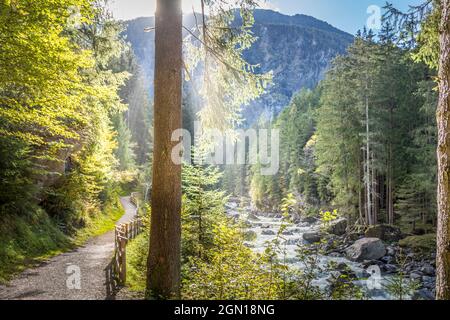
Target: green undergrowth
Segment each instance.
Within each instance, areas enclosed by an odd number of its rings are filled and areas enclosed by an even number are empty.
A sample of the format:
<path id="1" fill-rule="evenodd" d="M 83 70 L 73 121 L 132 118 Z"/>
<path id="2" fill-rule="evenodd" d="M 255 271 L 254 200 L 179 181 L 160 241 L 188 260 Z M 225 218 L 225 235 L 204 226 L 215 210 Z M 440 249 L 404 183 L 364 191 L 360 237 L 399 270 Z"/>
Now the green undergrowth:
<path id="1" fill-rule="evenodd" d="M 143 232 L 127 245 L 127 287 L 132 291 L 137 292 L 144 293 L 146 288 L 147 256 L 148 256 L 149 232 Z"/>
<path id="2" fill-rule="evenodd" d="M 89 239 L 89 238 L 101 235 L 113 229 L 114 229 L 116 222 L 124 215 L 124 210 L 121 205 L 119 199 L 115 203 L 107 205 L 103 211 L 103 213 L 98 214 L 88 220 L 85 227 L 77 231 L 76 235 L 72 241 L 76 245 L 81 245 Z"/>
<path id="3" fill-rule="evenodd" d="M 435 252 L 436 248 L 436 234 L 432 233 L 433 234 L 428 234 L 417 236 L 410 236 L 399 241 L 399 245 L 402 247 L 410 248 L 414 251 L 420 253 L 430 253 Z"/>
<path id="4" fill-rule="evenodd" d="M 87 219 L 85 226 L 77 231 L 71 236 L 65 234 L 43 209 L 37 206 L 28 210 L 26 215 L 7 215 L 0 217 L 0 283 L 5 283 L 10 280 L 15 275 L 27 268 L 38 265 L 52 257 L 67 251 L 83 244 L 90 238 L 103 234 L 113 229 L 116 222 L 123 215 L 124 211 L 118 199 L 113 203 L 106 205 L 101 213 Z"/>

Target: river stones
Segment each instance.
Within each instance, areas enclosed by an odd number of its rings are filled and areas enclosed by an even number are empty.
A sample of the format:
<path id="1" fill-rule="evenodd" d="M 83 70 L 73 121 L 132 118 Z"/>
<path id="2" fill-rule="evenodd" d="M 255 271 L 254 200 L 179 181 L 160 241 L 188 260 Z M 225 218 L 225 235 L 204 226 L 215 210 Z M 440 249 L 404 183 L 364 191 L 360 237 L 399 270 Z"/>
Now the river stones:
<path id="1" fill-rule="evenodd" d="M 363 238 L 358 240 L 353 244 L 345 250 L 347 257 L 351 260 L 361 262 L 365 260 L 377 260 L 385 256 L 386 252 L 385 246 L 381 240 L 377 238 Z"/>
<path id="2" fill-rule="evenodd" d="M 264 229 L 266 230 L 263 230 L 261 234 L 264 235 L 276 235 L 276 233 L 272 230 L 268 229 Z"/>
<path id="3" fill-rule="evenodd" d="M 423 265 L 421 269 L 419 270 L 423 273 L 428 276 L 435 276 L 435 268 L 429 264 L 424 264 L 426 265 Z"/>
<path id="4" fill-rule="evenodd" d="M 282 233 L 282 235 L 291 236 L 295 235 L 294 234 L 293 230 L 284 230 Z"/>

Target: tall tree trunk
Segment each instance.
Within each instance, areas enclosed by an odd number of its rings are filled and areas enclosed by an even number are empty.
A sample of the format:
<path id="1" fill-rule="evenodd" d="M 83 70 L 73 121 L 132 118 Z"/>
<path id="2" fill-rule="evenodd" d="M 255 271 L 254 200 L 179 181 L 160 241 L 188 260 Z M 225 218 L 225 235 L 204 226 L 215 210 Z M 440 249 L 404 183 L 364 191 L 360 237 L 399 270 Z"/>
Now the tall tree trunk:
<path id="1" fill-rule="evenodd" d="M 181 166 L 174 163 L 171 158 L 172 148 L 180 142 L 172 142 L 171 138 L 173 131 L 182 127 L 182 115 L 181 111 L 182 97 L 182 21 L 181 0 L 157 0 L 155 39 L 155 69 L 154 90 L 155 94 L 154 113 L 154 142 L 153 165 L 152 200 L 151 229 L 150 234 L 150 247 L 148 261 L 147 292 L 150 297 L 166 299 L 173 298 L 179 298 L 180 278 L 181 205 Z"/>
<path id="2" fill-rule="evenodd" d="M 393 191 L 393 177 L 394 173 L 393 166 L 393 151 L 392 142 L 390 139 L 389 143 L 388 158 L 388 180 L 389 178 L 388 187 L 388 224 L 393 225 L 394 223 L 394 214 Z M 394 134 L 393 131 L 394 126 L 393 121 L 393 110 L 394 108 L 392 104 L 390 107 L 390 138 L 391 140 Z"/>
<path id="3" fill-rule="evenodd" d="M 367 95 L 368 93 L 368 84 L 366 83 L 365 109 L 366 115 L 366 174 L 365 178 L 366 190 L 366 194 L 367 200 L 366 200 L 368 220 L 368 225 L 373 225 L 372 206 L 372 202 L 371 198 L 372 194 L 371 187 L 371 169 L 370 164 L 371 160 L 370 145 L 369 110 L 369 100 Z M 368 82 L 368 80 L 365 81 Z"/>
<path id="4" fill-rule="evenodd" d="M 362 225 L 366 225 L 367 223 L 365 207 L 365 188 L 364 183 L 360 183 L 362 182 L 364 178 L 364 152 L 362 149 L 360 153 L 359 168 L 359 208 L 360 224 Z"/>
<path id="5" fill-rule="evenodd" d="M 359 218 L 359 224 L 363 225 L 364 223 L 365 225 L 364 208 L 363 209 L 364 202 L 364 192 L 360 185 L 358 192 L 358 200 Z"/>
<path id="6" fill-rule="evenodd" d="M 373 223 L 376 224 L 378 223 L 378 218 L 379 204 L 378 199 L 379 201 L 378 190 L 378 184 L 377 179 L 378 181 L 378 175 L 376 170 L 374 166 L 372 166 L 372 190 L 373 210 Z"/>
<path id="7" fill-rule="evenodd" d="M 436 299 L 450 300 L 450 0 L 442 0 L 441 4 L 442 18 L 440 28 L 440 50 L 439 73 L 439 102 L 437 114 L 438 136 L 438 148 L 437 152 L 438 162 L 438 221 L 437 244 L 437 262 Z"/>
<path id="8" fill-rule="evenodd" d="M 365 225 L 369 225 L 369 217 L 367 207 L 367 190 L 365 181 L 366 177 L 366 152 L 365 148 L 366 147 L 362 148 L 362 193 L 363 199 L 362 204 L 363 202 L 364 218 L 364 223 Z"/>

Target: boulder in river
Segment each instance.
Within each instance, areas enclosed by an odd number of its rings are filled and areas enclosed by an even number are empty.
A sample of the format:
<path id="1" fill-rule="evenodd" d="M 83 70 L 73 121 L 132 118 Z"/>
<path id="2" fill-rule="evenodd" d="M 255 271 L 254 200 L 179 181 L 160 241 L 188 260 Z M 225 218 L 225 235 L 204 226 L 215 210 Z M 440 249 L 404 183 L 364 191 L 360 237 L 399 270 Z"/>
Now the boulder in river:
<path id="1" fill-rule="evenodd" d="M 383 241 L 390 242 L 394 242 L 398 241 L 403 238 L 402 237 L 402 233 L 398 227 L 396 227 L 389 225 L 374 225 L 376 226 L 372 226 L 368 227 L 365 233 L 365 237 L 370 238 L 378 238 L 382 240 Z"/>
<path id="2" fill-rule="evenodd" d="M 304 238 L 302 239 L 309 243 L 316 243 L 321 241 L 321 236 L 319 232 L 310 232 L 308 233 L 304 233 L 302 237 Z"/>
<path id="3" fill-rule="evenodd" d="M 385 246 L 381 240 L 377 238 L 363 238 L 356 241 L 351 246 L 346 249 L 346 253 L 347 257 L 351 260 L 360 262 L 366 260 L 377 260 L 381 258 L 386 255 L 386 250 Z"/>
<path id="4" fill-rule="evenodd" d="M 266 229 L 262 231 L 262 235 L 275 235 L 277 234 L 273 231 L 269 229 Z"/>
<path id="5" fill-rule="evenodd" d="M 331 222 L 327 229 L 327 231 L 328 233 L 340 236 L 345 234 L 348 222 L 347 219 L 343 218 L 341 218 Z"/>

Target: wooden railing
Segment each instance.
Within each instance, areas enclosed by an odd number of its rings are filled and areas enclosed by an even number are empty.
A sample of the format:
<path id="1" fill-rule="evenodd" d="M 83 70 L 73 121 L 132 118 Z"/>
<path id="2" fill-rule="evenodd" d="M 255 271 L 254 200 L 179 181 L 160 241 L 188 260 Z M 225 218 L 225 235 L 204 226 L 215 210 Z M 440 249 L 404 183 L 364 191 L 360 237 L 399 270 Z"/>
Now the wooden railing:
<path id="1" fill-rule="evenodd" d="M 130 199 L 131 203 L 135 205 L 138 209 L 139 205 L 138 202 L 139 197 L 139 193 L 138 192 L 134 192 L 132 193 L 131 194 Z"/>
<path id="2" fill-rule="evenodd" d="M 143 223 L 142 219 L 138 217 L 127 223 L 121 224 L 115 227 L 115 253 L 113 261 L 113 273 L 116 280 L 120 285 L 124 285 L 126 282 L 126 247 L 128 242 L 136 237 L 143 229 Z"/>

